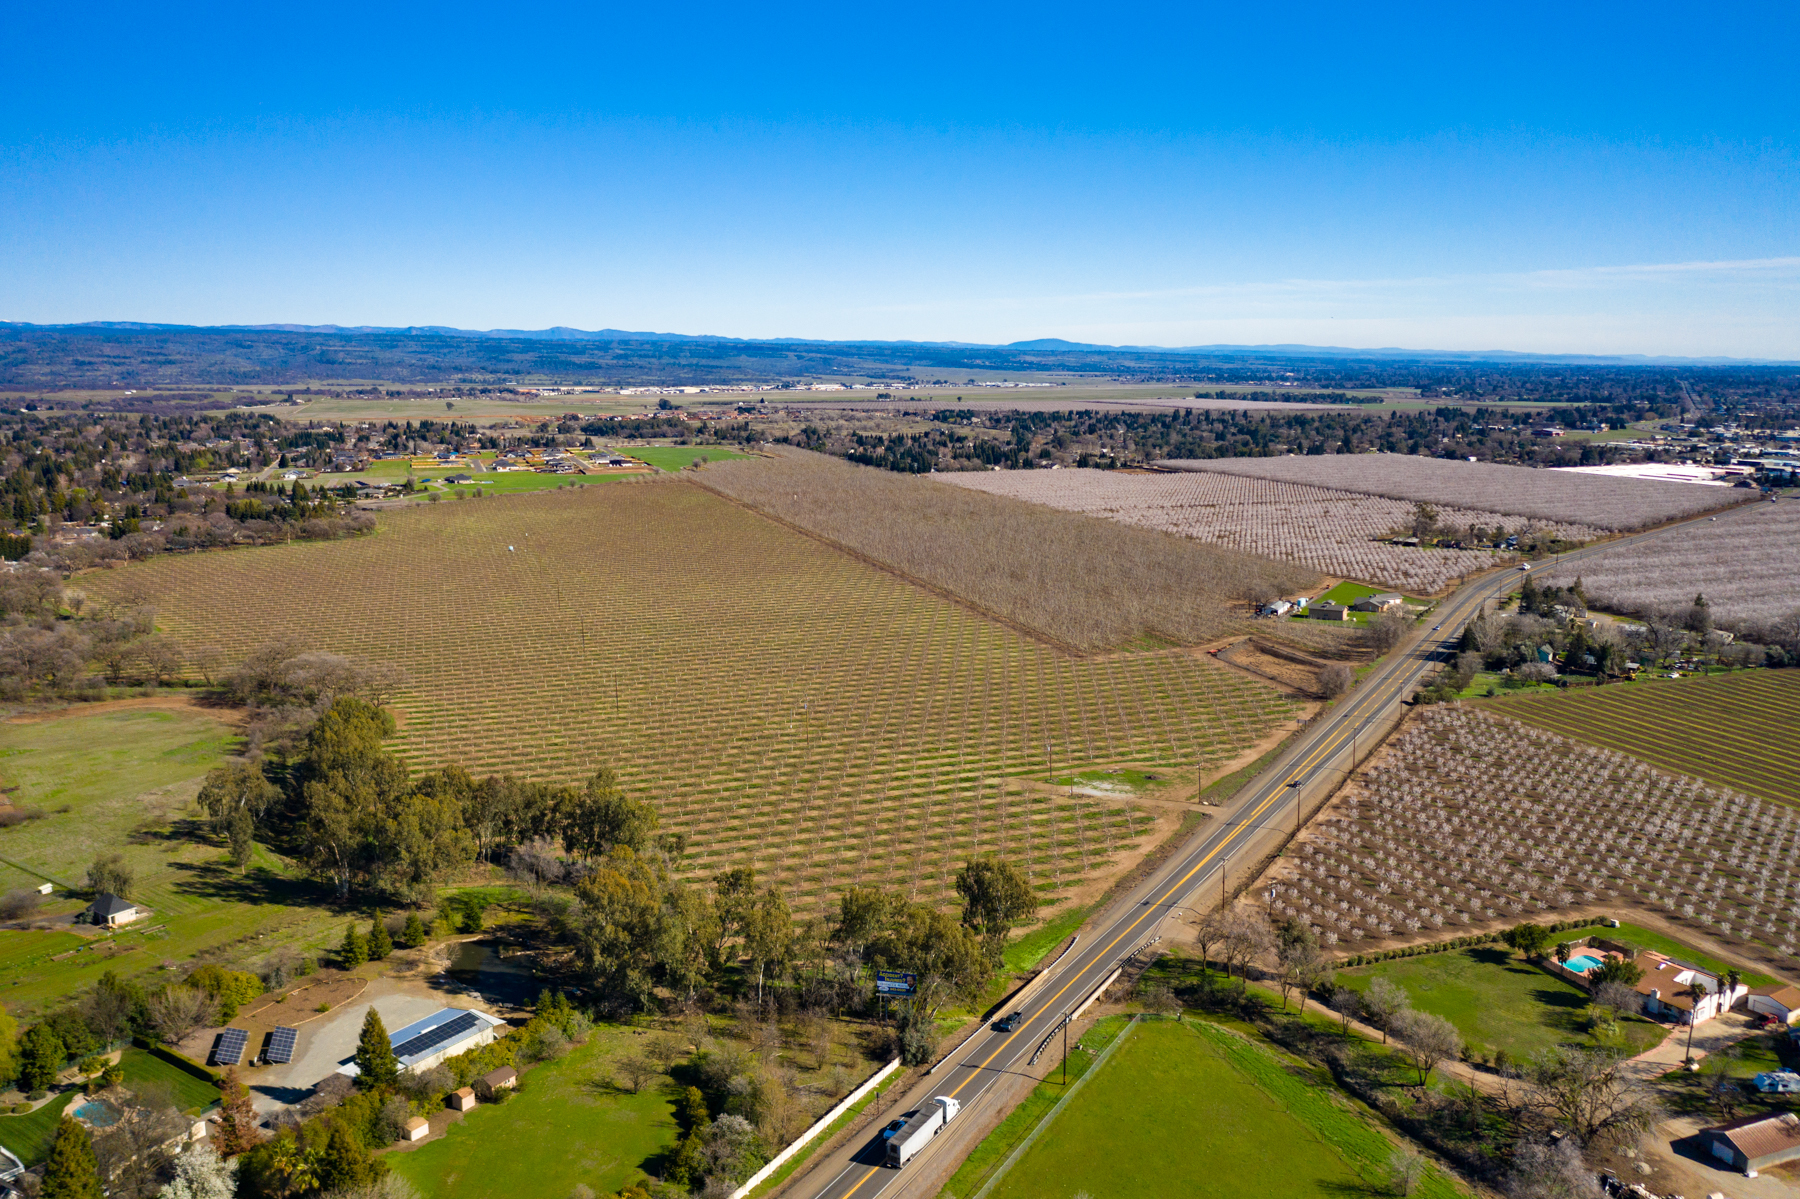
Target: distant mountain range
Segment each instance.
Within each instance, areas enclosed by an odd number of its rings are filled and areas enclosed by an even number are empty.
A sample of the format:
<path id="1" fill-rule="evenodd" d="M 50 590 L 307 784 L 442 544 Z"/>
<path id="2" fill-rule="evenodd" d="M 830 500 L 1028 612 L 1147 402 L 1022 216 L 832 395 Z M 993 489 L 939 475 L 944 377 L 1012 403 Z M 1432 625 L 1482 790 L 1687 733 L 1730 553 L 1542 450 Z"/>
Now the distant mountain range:
<path id="1" fill-rule="evenodd" d="M 711 343 L 721 345 L 803 345 L 827 347 L 902 347 L 1066 353 L 1173 355 L 1196 357 L 1287 356 L 1310 359 L 1347 359 L 1453 363 L 1655 365 L 1675 366 L 1792 365 L 1788 360 L 1709 357 L 1625 355 L 1548 354 L 1503 350 L 1436 350 L 1393 347 L 1365 348 L 1295 344 L 1221 344 L 1186 346 L 1112 345 L 1073 342 L 1059 338 L 1042 338 L 999 344 L 941 341 L 860 339 L 750 338 L 612 329 L 586 330 L 562 326 L 536 330 L 504 329 L 475 330 L 441 326 L 396 327 L 282 324 L 202 326 L 124 321 L 94 321 L 68 324 L 0 323 L 0 330 L 77 332 L 84 331 L 199 333 L 254 332 L 352 336 L 421 337 L 567 342 Z"/>

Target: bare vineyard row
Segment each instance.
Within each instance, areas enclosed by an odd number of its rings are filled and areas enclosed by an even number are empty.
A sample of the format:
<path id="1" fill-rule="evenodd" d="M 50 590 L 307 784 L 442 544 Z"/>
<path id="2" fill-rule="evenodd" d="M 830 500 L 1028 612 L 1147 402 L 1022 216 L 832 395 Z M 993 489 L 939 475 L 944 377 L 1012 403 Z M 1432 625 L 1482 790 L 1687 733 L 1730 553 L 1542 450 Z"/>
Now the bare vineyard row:
<path id="1" fill-rule="evenodd" d="M 709 488 L 1066 645 L 1093 651 L 1121 646 L 1147 633 L 1196 645 L 1243 628 L 1241 599 L 1268 587 L 1285 594 L 1318 581 L 1312 569 L 1156 532 L 1061 512 L 811 453 L 784 448 L 773 458 L 721 462 L 706 468 L 699 481 Z"/>
<path id="2" fill-rule="evenodd" d="M 1104 470 L 1078 469 L 1050 471 L 963 472 L 943 475 L 941 480 L 971 489 L 1160 530 L 1261 555 L 1294 561 L 1331 575 L 1368 581 L 1418 594 L 1436 593 L 1464 576 L 1498 566 L 1507 556 L 1493 551 L 1406 547 L 1376 541 L 1409 524 L 1415 508 L 1411 502 L 1291 483 L 1200 472 L 1172 475 L 1131 474 Z M 1451 508 L 1438 512 L 1444 523 L 1521 532 L 1532 526 L 1571 540 L 1591 540 L 1602 532 L 1586 525 L 1531 521 L 1487 511 Z"/>
<path id="3" fill-rule="evenodd" d="M 1039 886 L 1067 887 L 1104 868 L 1149 831 L 1149 819 L 1128 802 L 1054 795 L 1040 780 L 1090 765 L 1218 770 L 1292 718 L 1293 706 L 1266 687 L 1183 649 L 1075 658 L 691 487 L 668 485 L 472 501 L 386 515 L 375 538 L 155 560 L 93 579 L 93 589 L 146 587 L 175 636 L 198 643 L 210 637 L 233 659 L 276 637 L 403 666 L 414 682 L 400 697 L 397 747 L 418 769 L 441 764 L 570 782 L 611 761 L 631 789 L 656 801 L 668 828 L 689 832 L 694 874 L 747 864 L 819 902 L 842 885 L 886 883 L 936 902 L 968 855 L 1001 848 L 1027 859 Z"/>
<path id="4" fill-rule="evenodd" d="M 1358 943 L 1501 920 L 1554 918 L 1560 908 L 1623 899 L 1703 926 L 1717 936 L 1758 942 L 1800 962 L 1800 814 L 1786 807 L 1658 771 L 1623 753 L 1587 746 L 1492 715 L 1447 706 L 1427 708 L 1298 845 L 1273 882 L 1275 912 L 1308 920 L 1328 943 Z"/>
<path id="5" fill-rule="evenodd" d="M 1588 743 L 1623 749 L 1655 764 L 1762 797 L 1800 805 L 1800 746 L 1792 732 L 1800 727 L 1800 671 L 1758 670 L 1723 676 L 1579 690 L 1562 694 L 1523 695 L 1498 702 L 1501 710 L 1511 717 Z"/>
<path id="6" fill-rule="evenodd" d="M 1194 471 L 1258 478 L 1548 521 L 1576 522 L 1611 530 L 1629 530 L 1719 508 L 1743 500 L 1743 493 L 1716 487 L 1410 455 L 1379 453 L 1165 461 L 1163 465 Z"/>

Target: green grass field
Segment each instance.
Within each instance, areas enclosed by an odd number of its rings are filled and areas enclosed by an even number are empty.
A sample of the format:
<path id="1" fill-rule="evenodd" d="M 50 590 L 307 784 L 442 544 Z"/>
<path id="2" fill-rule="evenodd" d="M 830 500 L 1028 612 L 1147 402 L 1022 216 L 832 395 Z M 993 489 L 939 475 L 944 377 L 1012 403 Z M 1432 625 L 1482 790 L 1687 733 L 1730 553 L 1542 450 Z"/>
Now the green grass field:
<path id="1" fill-rule="evenodd" d="M 1327 1084 L 1248 1038 L 1212 1023 L 1152 1021 L 1139 1024 L 990 1194 L 1008 1199 L 1062 1199 L 1084 1192 L 1094 1196 L 1253 1195 L 1269 1198 L 1386 1194 L 1385 1167 L 1394 1146 L 1370 1118 L 1334 1096 Z M 1430 1169 L 1415 1194 L 1436 1198 L 1460 1193 L 1448 1177 Z"/>
<path id="2" fill-rule="evenodd" d="M 205 773 L 224 759 L 234 735 L 217 717 L 198 709 L 131 707 L 93 712 L 81 710 L 23 722 L 0 722 L 0 778 L 21 788 L 12 798 L 49 814 L 43 819 L 0 830 L 0 856 L 31 872 L 28 880 L 50 879 L 64 888 L 83 885 L 86 867 L 100 852 L 121 852 L 135 876 L 131 897 L 151 908 L 152 917 L 113 936 L 85 939 L 66 932 L 0 930 L 0 1002 L 19 1017 L 74 995 L 111 968 L 129 976 L 156 970 L 164 959 L 182 960 L 202 950 L 244 941 L 261 952 L 327 935 L 330 913 L 311 906 L 315 891 L 300 873 L 263 851 L 243 876 L 228 867 L 223 850 L 205 837 L 190 808 Z M 47 906 L 46 913 L 74 910 L 82 901 L 69 896 Z"/>
<path id="3" fill-rule="evenodd" d="M 1457 1027 L 1468 1045 L 1492 1051 L 1500 1048 L 1516 1060 L 1561 1043 L 1592 1043 L 1586 1031 L 1587 992 L 1524 961 L 1503 947 L 1481 946 L 1384 962 L 1337 972 L 1340 984 L 1363 992 L 1376 977 L 1384 977 L 1406 989 L 1416 1009 L 1444 1017 Z M 1626 1052 L 1636 1054 L 1659 1042 L 1665 1030 L 1650 1021 L 1632 1018 L 1619 1022 Z"/>
<path id="4" fill-rule="evenodd" d="M 520 1093 L 502 1105 L 479 1105 L 441 1138 L 414 1151 L 384 1155 L 391 1169 L 417 1187 L 423 1199 L 567 1199 L 576 1185 L 584 1184 L 602 1195 L 647 1177 L 642 1166 L 674 1145 L 678 1135 L 670 1094 L 647 1085 L 641 1094 L 620 1093 L 598 1080 L 603 1062 L 627 1034 L 599 1028 L 588 1042 L 557 1061 L 544 1063 L 524 1074 Z"/>
<path id="5" fill-rule="evenodd" d="M 120 1063 L 124 1073 L 123 1087 L 136 1093 L 145 1088 L 165 1088 L 172 1096 L 176 1107 L 189 1114 L 196 1114 L 220 1100 L 220 1091 L 218 1087 L 142 1049 L 128 1047 L 122 1051 Z"/>
<path id="6" fill-rule="evenodd" d="M 1150 832 L 1149 818 L 1126 797 L 1075 796 L 1046 784 L 1046 744 L 1059 772 L 1106 768 L 1171 774 L 1223 768 L 1295 711 L 1274 689 L 1177 648 L 1080 658 L 1061 652 L 681 481 L 421 506 L 384 513 L 375 536 L 202 555 L 169 555 L 91 579 L 92 590 L 145 586 L 174 635 L 218 643 L 234 658 L 277 636 L 404 666 L 415 685 L 395 702 L 402 719 L 395 747 L 417 768 L 446 763 L 568 782 L 614 763 L 627 787 L 658 802 L 665 827 L 689 833 L 691 873 L 749 864 L 787 889 L 800 916 L 821 911 L 846 882 L 894 884 L 922 902 L 949 899 L 954 873 L 971 854 L 998 851 L 1026 864 L 1042 889 L 1067 888 L 1107 867 Z"/>
<path id="7" fill-rule="evenodd" d="M 686 468 L 698 459 L 703 458 L 713 462 L 748 457 L 744 454 L 732 451 L 722 446 L 636 446 L 619 449 L 617 453 L 637 459 L 664 471 L 676 471 Z"/>
<path id="8" fill-rule="evenodd" d="M 1800 670 L 1755 670 L 1708 678 L 1657 680 L 1497 699 L 1497 712 L 1575 739 L 1633 754 L 1655 765 L 1754 795 L 1800 806 L 1800 739 L 1792 734 L 1800 725 Z"/>
<path id="9" fill-rule="evenodd" d="M 72 1090 L 55 1097 L 32 1112 L 21 1115 L 0 1116 L 0 1142 L 29 1167 L 45 1161 L 49 1155 L 61 1117 L 65 1109 L 80 1098 L 80 1092 Z"/>
<path id="10" fill-rule="evenodd" d="M 1721 974 L 1732 969 L 1738 969 L 1746 983 L 1753 987 L 1773 984 L 1776 980 L 1770 976 L 1750 970 L 1737 963 L 1727 961 L 1702 952 L 1665 935 L 1641 926 L 1622 922 L 1619 928 L 1591 930 L 1597 935 L 1662 953 L 1668 956 Z"/>

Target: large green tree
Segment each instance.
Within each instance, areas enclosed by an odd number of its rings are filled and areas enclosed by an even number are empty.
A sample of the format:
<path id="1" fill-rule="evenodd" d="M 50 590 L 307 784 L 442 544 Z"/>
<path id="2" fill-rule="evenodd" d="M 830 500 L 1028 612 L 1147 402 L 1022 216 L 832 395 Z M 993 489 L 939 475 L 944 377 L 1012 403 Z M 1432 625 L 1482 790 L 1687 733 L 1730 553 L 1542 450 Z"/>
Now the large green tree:
<path id="1" fill-rule="evenodd" d="M 67 1050 L 62 1040 L 48 1024 L 40 1023 L 29 1029 L 20 1041 L 18 1070 L 21 1089 L 28 1092 L 47 1089 L 54 1084 L 67 1056 Z"/>
<path id="2" fill-rule="evenodd" d="M 991 962 L 998 965 L 1002 958 L 1006 942 L 1012 928 L 1030 918 L 1039 907 L 1039 899 L 1024 872 L 1014 864 L 990 855 L 968 861 L 957 874 L 955 885 L 964 902 L 962 922 L 980 938 Z"/>
<path id="3" fill-rule="evenodd" d="M 641 855 L 657 829 L 658 817 L 653 805 L 625 796 L 611 767 L 602 767 L 590 780 L 582 792 L 567 799 L 562 816 L 562 836 L 565 852 L 588 861 L 603 856 L 617 846 L 623 846 Z"/>
<path id="4" fill-rule="evenodd" d="M 39 1190 L 40 1199 L 102 1199 L 103 1193 L 98 1173 L 98 1165 L 90 1135 L 84 1127 L 65 1115 L 60 1122 Z"/>
<path id="5" fill-rule="evenodd" d="M 367 1009 L 360 1034 L 358 1047 L 353 1060 L 359 1071 L 357 1085 L 365 1089 L 394 1083 L 399 1076 L 399 1063 L 393 1052 L 388 1033 L 377 1010 L 372 1005 Z"/>

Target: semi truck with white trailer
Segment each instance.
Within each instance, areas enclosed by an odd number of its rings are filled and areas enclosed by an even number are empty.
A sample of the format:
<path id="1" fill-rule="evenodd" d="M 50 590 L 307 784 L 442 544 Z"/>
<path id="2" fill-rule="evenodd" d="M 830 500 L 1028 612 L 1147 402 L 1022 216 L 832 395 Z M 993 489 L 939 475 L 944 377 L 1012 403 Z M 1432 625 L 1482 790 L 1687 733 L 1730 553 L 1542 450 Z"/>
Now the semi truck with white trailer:
<path id="1" fill-rule="evenodd" d="M 957 1099 L 946 1096 L 938 1096 L 916 1112 L 909 1115 L 904 1126 L 892 1134 L 887 1141 L 885 1166 L 899 1169 L 926 1146 L 961 1109 Z"/>

